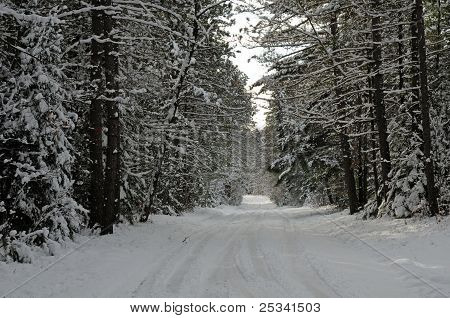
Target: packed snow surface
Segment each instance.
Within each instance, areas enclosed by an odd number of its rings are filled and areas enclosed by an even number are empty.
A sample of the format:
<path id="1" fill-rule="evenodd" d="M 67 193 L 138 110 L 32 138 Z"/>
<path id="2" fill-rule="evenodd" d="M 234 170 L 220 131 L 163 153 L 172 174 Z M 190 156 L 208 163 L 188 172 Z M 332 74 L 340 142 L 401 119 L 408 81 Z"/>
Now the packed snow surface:
<path id="1" fill-rule="evenodd" d="M 344 212 L 335 212 L 330 208 L 310 208 L 276 207 L 267 197 L 247 196 L 240 207 L 199 208 L 181 217 L 152 216 L 153 223 L 130 226 L 119 226 L 115 235 L 100 237 L 79 236 L 76 242 L 59 250 L 56 256 L 35 255 L 33 264 L 0 263 L 0 294 L 10 297 L 447 297 L 450 293 L 450 234 L 447 220 L 438 223 L 435 219 L 413 220 L 398 220 L 386 219 L 362 221 Z"/>

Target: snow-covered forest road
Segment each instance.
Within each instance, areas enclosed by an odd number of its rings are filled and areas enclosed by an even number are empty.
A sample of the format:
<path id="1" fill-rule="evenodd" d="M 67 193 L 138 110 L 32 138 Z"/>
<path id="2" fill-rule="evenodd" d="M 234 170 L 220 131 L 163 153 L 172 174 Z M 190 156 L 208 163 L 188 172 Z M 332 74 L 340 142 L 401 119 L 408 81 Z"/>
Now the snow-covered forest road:
<path id="1" fill-rule="evenodd" d="M 80 236 L 78 244 L 61 251 L 56 257 L 37 257 L 33 264 L 0 264 L 0 293 L 11 297 L 245 297 L 441 297 L 450 295 L 450 258 L 448 254 L 450 235 L 442 224 L 434 224 L 429 220 L 425 222 L 388 219 L 364 223 L 342 212 L 336 214 L 325 208 L 278 208 L 265 197 L 247 196 L 241 206 L 198 209 L 193 213 L 180 217 L 152 216 L 153 222 L 143 225 L 119 227 L 116 235 L 90 239 Z M 72 253 L 12 292 L 12 290 L 66 253 Z"/>

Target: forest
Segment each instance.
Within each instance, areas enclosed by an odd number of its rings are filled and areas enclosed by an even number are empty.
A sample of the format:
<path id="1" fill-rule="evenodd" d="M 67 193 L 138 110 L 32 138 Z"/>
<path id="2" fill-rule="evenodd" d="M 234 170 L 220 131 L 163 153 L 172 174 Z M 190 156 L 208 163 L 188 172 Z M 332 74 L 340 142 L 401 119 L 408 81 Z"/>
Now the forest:
<path id="1" fill-rule="evenodd" d="M 385 215 L 401 218 L 416 216 L 438 216 L 448 214 L 450 201 L 449 155 L 450 129 L 449 118 L 450 93 L 450 3 L 439 0 L 428 1 L 416 0 L 381 1 L 377 0 L 321 1 L 263 1 L 252 9 L 262 12 L 259 16 L 261 20 L 252 31 L 254 40 L 267 50 L 260 59 L 270 65 L 270 73 L 258 83 L 273 94 L 265 133 L 275 136 L 273 148 L 276 155 L 270 167 L 278 176 L 279 189 L 272 196 L 278 204 L 301 204 L 311 200 L 319 205 L 334 204 L 348 208 L 351 214 L 363 212 L 366 217 L 378 217 Z"/>
<path id="2" fill-rule="evenodd" d="M 253 111 L 250 94 L 245 90 L 246 78 L 230 61 L 231 48 L 227 43 L 225 29 L 232 5 L 227 1 L 93 1 L 86 3 L 79 1 L 19 1 L 3 1 L 0 5 L 1 110 L 0 117 L 0 150 L 1 164 L 0 223 L 2 246 L 6 253 L 19 260 L 25 245 L 38 244 L 51 251 L 51 243 L 63 241 L 87 226 L 100 229 L 101 234 L 112 233 L 115 222 L 145 222 L 151 214 L 179 214 L 197 205 L 210 205 L 237 202 L 240 177 L 238 167 L 227 153 L 236 141 L 230 137 L 233 131 L 250 129 Z"/>
<path id="3" fill-rule="evenodd" d="M 87 229 L 99 235 L 112 234 L 117 223 L 135 224 L 152 221 L 152 215 L 181 215 L 200 206 L 239 205 L 244 194 L 265 194 L 279 206 L 332 205 L 369 219 L 385 216 L 395 218 L 428 217 L 443 218 L 450 210 L 450 3 L 444 0 L 256 0 L 247 2 L 223 0 L 0 0 L 0 261 L 28 262 L 29 249 L 38 247 L 52 256 L 56 246 Z M 235 12 L 250 12 L 258 19 L 250 28 L 241 31 L 251 36 L 251 46 L 265 49 L 257 58 L 270 72 L 252 85 L 270 96 L 265 129 L 256 130 L 253 118 L 257 107 L 245 74 L 232 62 L 235 52 L 229 33 Z"/>

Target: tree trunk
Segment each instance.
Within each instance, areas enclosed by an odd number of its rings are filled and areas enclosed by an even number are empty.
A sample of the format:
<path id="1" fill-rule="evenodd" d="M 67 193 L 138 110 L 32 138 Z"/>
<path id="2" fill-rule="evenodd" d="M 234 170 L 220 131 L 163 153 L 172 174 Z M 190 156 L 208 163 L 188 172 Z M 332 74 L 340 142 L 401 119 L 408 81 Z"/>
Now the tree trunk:
<path id="1" fill-rule="evenodd" d="M 377 205 L 377 211 L 379 206 L 380 207 L 382 203 L 382 199 L 379 194 L 379 188 L 380 190 L 378 173 L 377 160 L 376 151 L 371 151 L 372 155 L 372 166 L 374 182 L 374 188 L 376 197 Z M 377 144 L 374 136 L 371 138 L 372 142 L 372 148 L 376 150 Z M 372 131 L 375 131 L 375 122 L 373 119 L 371 122 L 371 127 Z M 371 108 L 370 113 L 371 113 L 371 117 L 373 117 L 373 111 Z"/>
<path id="2" fill-rule="evenodd" d="M 372 83 L 374 90 L 373 99 L 375 111 L 375 116 L 377 125 L 381 158 L 382 176 L 383 185 L 382 186 L 384 199 L 386 199 L 390 177 L 389 176 L 391 169 L 390 149 L 388 141 L 388 136 L 386 114 L 384 102 L 384 78 L 381 72 L 382 60 L 382 48 L 381 44 L 382 40 L 381 25 L 381 20 L 380 15 L 374 15 L 372 18 L 372 32 L 373 52 L 372 50 L 373 64 L 372 72 L 373 74 Z M 373 0 L 373 11 L 376 12 L 380 10 L 381 4 L 380 0 Z"/>
<path id="3" fill-rule="evenodd" d="M 343 165 L 345 180 L 346 188 L 347 188 L 349 211 L 350 209 L 350 214 L 355 214 L 358 210 L 358 201 L 355 182 L 354 173 L 352 165 L 352 158 L 350 145 L 348 136 L 344 132 L 340 136 L 341 147 L 343 158 Z"/>
<path id="4" fill-rule="evenodd" d="M 373 176 L 374 184 L 374 190 L 376 198 L 377 204 L 377 210 L 374 212 L 375 216 L 378 212 L 378 208 L 382 203 L 382 199 L 379 193 L 379 180 L 377 162 L 377 152 L 378 144 L 376 140 L 376 136 L 375 119 L 370 122 L 372 134 L 370 136 L 370 142 L 372 150 L 371 151 L 371 159 Z M 368 88 L 368 102 L 373 105 L 373 94 L 372 89 L 373 87 L 371 74 L 372 70 L 370 64 L 368 67 L 368 75 L 367 80 Z M 372 106 L 370 109 L 370 117 L 374 119 L 374 111 Z M 369 53 L 368 59 L 370 59 L 371 52 L 367 52 Z"/>
<path id="5" fill-rule="evenodd" d="M 333 197 L 333 196 L 329 182 L 329 176 L 326 176 L 325 181 L 326 194 L 329 202 L 329 204 L 334 205 L 335 201 Z"/>
<path id="6" fill-rule="evenodd" d="M 412 15 L 412 21 L 410 26 L 411 38 L 411 55 L 412 65 L 411 84 L 413 88 L 412 93 L 412 104 L 409 110 L 409 112 L 411 119 L 411 130 L 414 135 L 420 136 L 419 121 L 418 115 L 419 111 L 420 87 L 419 89 L 420 77 L 419 70 L 418 43 L 418 39 L 417 22 L 418 18 L 417 13 L 417 7 L 414 7 Z"/>
<path id="7" fill-rule="evenodd" d="M 358 168 L 358 202 L 360 207 L 363 208 L 367 202 L 367 164 L 366 166 L 367 158 L 367 154 L 363 153 L 363 149 L 366 145 L 366 136 L 360 136 L 358 142 L 358 159 L 359 163 Z"/>
<path id="8" fill-rule="evenodd" d="M 91 25 L 93 36 L 91 43 L 91 71 L 90 75 L 91 85 L 91 99 L 89 117 L 89 135 L 90 157 L 90 222 L 91 226 L 101 222 L 101 218 L 103 209 L 103 189 L 104 185 L 102 140 L 103 130 L 103 101 L 101 98 L 103 94 L 102 71 L 102 52 L 103 46 L 100 40 L 103 33 L 103 22 L 104 17 L 101 11 L 97 10 L 92 10 L 92 23 Z M 102 5 L 102 0 L 92 0 L 92 6 L 95 7 Z"/>
<path id="9" fill-rule="evenodd" d="M 433 163 L 432 153 L 430 116 L 429 112 L 430 110 L 428 85 L 427 64 L 426 47 L 425 30 L 423 14 L 423 5 L 422 0 L 416 0 L 417 23 L 418 39 L 418 46 L 420 73 L 420 81 L 421 101 L 420 99 L 422 120 L 423 138 L 424 168 L 427 181 L 427 198 L 430 210 L 430 215 L 433 216 L 439 213 L 438 198 L 437 190 L 435 186 L 434 168 Z"/>
<path id="10" fill-rule="evenodd" d="M 348 203 L 350 214 L 355 214 L 358 210 L 358 202 L 355 179 L 354 174 L 352 163 L 352 155 L 348 136 L 345 131 L 342 131 L 339 136 L 341 149 L 343 158 L 342 160 L 342 164 L 344 172 L 345 183 L 347 191 L 348 199 Z M 333 58 L 335 81 L 335 91 L 336 97 L 339 103 L 339 107 L 343 108 L 341 97 L 341 91 L 338 85 L 338 81 L 339 71 L 336 65 L 338 60 L 335 56 L 336 52 L 338 48 L 338 38 L 339 34 L 337 14 L 336 12 L 332 15 L 331 26 L 330 24 L 331 32 L 333 39 Z M 342 126 L 340 129 L 345 130 Z"/>
<path id="11" fill-rule="evenodd" d="M 404 60 L 403 56 L 404 52 L 404 46 L 403 41 L 404 37 L 403 33 L 402 14 L 398 12 L 398 59 L 399 57 L 398 64 L 398 74 L 399 78 L 398 87 L 399 90 L 401 95 L 400 100 L 400 104 L 403 105 L 405 104 L 405 94 L 401 92 L 404 88 Z"/>
<path id="12" fill-rule="evenodd" d="M 120 120 L 118 103 L 116 99 L 118 95 L 118 84 L 116 78 L 118 71 L 118 49 L 116 44 L 114 44 L 113 32 L 114 28 L 114 20 L 111 14 L 105 13 L 104 22 L 104 32 L 106 39 L 104 47 L 106 94 L 107 99 L 105 103 L 107 114 L 108 139 L 106 153 L 105 183 L 104 196 L 104 203 L 101 234 L 109 234 L 113 233 L 113 225 L 119 213 L 120 193 Z M 112 0 L 105 0 L 105 6 L 112 6 Z"/>

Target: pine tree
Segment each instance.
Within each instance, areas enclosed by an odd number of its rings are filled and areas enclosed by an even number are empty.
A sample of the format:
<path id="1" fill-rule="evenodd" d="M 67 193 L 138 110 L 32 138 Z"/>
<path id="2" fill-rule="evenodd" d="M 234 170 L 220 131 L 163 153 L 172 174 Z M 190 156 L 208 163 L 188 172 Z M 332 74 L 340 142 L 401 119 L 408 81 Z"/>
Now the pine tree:
<path id="1" fill-rule="evenodd" d="M 2 181 L 2 192 L 1 197 L 3 212 L 2 222 L 7 222 L 2 225 L 3 246 L 7 254 L 20 261 L 31 261 L 25 244 L 38 242 L 52 253 L 52 242 L 61 242 L 81 229 L 85 210 L 73 199 L 73 182 L 72 171 L 74 160 L 74 150 L 70 140 L 78 116 L 66 110 L 66 103 L 71 97 L 60 57 L 63 38 L 56 9 L 44 10 L 30 3 L 18 8 L 9 8 L 2 14 L 7 14 L 10 22 L 16 22 L 17 40 L 7 38 L 6 48 L 2 57 L 2 65 L 9 65 L 9 71 L 4 73 L 4 79 L 1 91 L 2 108 L 0 137 L 2 145 L 2 175 L 6 176 Z M 5 57 L 15 57 L 10 61 Z"/>

